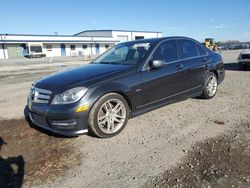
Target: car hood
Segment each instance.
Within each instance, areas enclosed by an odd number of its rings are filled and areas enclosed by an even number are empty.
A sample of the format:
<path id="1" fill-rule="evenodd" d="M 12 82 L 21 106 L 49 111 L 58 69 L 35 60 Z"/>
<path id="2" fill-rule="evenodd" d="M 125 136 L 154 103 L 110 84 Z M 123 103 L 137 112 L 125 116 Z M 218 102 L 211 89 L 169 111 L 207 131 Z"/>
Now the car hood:
<path id="1" fill-rule="evenodd" d="M 98 84 L 100 84 L 109 80 L 124 76 L 130 73 L 135 70 L 135 66 L 133 65 L 127 65 L 107 64 L 89 64 L 68 70 L 55 73 L 39 80 L 35 83 L 35 86 L 41 88 L 53 91 L 53 92 L 58 93 L 72 88 L 81 86 L 86 87 L 92 87 Z"/>

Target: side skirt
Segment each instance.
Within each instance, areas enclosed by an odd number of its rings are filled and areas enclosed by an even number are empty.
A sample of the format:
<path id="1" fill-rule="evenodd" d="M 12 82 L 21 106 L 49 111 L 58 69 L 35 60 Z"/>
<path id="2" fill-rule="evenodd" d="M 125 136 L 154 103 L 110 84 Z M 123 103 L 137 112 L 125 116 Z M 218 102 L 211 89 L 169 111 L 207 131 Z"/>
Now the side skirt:
<path id="1" fill-rule="evenodd" d="M 151 111 L 162 107 L 172 103 L 183 101 L 189 98 L 192 98 L 200 96 L 202 93 L 201 89 L 200 91 L 195 91 L 197 92 L 190 93 L 190 91 L 184 94 L 178 95 L 161 100 L 153 103 L 148 104 L 139 108 L 133 112 L 131 113 L 131 117 L 129 118 L 132 118 L 140 115 Z"/>

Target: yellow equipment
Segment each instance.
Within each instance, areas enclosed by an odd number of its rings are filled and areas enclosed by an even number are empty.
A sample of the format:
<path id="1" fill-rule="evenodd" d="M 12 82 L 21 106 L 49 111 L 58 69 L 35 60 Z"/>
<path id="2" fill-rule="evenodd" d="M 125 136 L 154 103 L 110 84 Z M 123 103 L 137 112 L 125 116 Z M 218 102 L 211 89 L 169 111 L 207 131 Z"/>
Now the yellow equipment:
<path id="1" fill-rule="evenodd" d="M 205 47 L 209 48 L 210 50 L 215 51 L 217 50 L 217 46 L 214 39 L 212 38 L 205 38 L 205 42 L 203 43 Z"/>

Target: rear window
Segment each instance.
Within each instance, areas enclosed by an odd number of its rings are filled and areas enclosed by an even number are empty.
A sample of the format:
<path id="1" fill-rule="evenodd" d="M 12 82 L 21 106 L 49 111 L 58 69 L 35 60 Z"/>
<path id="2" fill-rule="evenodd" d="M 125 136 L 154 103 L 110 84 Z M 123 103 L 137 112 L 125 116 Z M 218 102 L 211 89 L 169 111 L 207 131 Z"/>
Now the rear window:
<path id="1" fill-rule="evenodd" d="M 198 56 L 198 52 L 196 44 L 192 41 L 188 40 L 180 40 L 178 41 L 180 48 L 180 49 L 182 53 L 184 59 L 187 58 L 197 57 Z"/>

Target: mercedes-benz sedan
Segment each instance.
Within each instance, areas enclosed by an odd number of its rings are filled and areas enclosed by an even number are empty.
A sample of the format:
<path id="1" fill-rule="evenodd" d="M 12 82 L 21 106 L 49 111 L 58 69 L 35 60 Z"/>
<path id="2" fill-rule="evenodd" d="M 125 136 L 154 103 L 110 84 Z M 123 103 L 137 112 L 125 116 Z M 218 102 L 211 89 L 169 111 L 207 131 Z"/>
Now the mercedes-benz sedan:
<path id="1" fill-rule="evenodd" d="M 56 73 L 37 81 L 32 85 L 28 100 L 29 116 L 32 123 L 47 130 L 64 135 L 76 135 L 90 132 L 99 137 L 110 137 L 116 135 L 122 131 L 127 123 L 128 119 L 173 102 L 192 97 L 200 96 L 207 99 L 214 98 L 218 89 L 218 84 L 222 82 L 224 78 L 224 70 L 223 61 L 220 55 L 205 48 L 198 42 L 190 38 L 182 37 L 169 37 L 165 38 L 147 39 L 121 43 L 114 46 L 91 63 L 69 70 Z"/>

